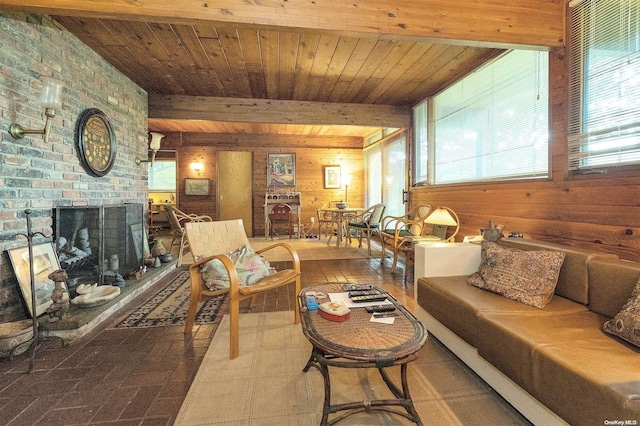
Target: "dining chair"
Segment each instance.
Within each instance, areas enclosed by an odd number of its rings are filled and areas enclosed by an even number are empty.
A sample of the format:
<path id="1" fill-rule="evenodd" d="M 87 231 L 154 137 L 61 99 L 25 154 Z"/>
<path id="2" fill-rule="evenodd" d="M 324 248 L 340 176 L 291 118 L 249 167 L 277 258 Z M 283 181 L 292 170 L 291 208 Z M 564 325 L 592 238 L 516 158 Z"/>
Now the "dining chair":
<path id="1" fill-rule="evenodd" d="M 276 229 L 275 229 L 278 224 L 283 224 L 287 227 L 288 231 L 289 239 L 291 239 L 293 232 L 293 224 L 292 215 L 293 217 L 291 206 L 287 204 L 278 204 L 274 206 L 269 214 L 269 233 L 272 241 L 275 233 L 276 233 Z"/>
<path id="2" fill-rule="evenodd" d="M 386 206 L 384 203 L 379 203 L 369 208 L 360 214 L 356 215 L 350 216 L 348 220 L 348 230 L 347 235 L 350 241 L 352 233 L 358 236 L 359 247 L 362 247 L 362 239 L 364 235 L 367 241 L 368 249 L 368 255 L 371 256 L 371 234 L 376 233 L 380 238 L 380 226 Z"/>
<path id="3" fill-rule="evenodd" d="M 190 214 L 185 213 L 169 204 L 164 204 L 164 208 L 171 228 L 172 238 L 169 250 L 177 243 L 180 244 L 178 260 L 178 266 L 182 265 L 182 261 L 185 250 L 189 248 L 189 246 L 184 229 L 184 224 L 188 222 L 211 222 L 212 218 L 206 215 Z"/>
<path id="4" fill-rule="evenodd" d="M 249 307 L 255 306 L 257 295 L 266 291 L 293 283 L 295 287 L 295 295 L 300 293 L 301 282 L 300 261 L 299 256 L 291 244 L 287 242 L 276 243 L 253 252 L 255 258 L 246 263 L 250 265 L 260 262 L 260 254 L 272 250 L 287 250 L 291 267 L 278 270 L 271 274 L 265 275 L 249 286 L 246 281 L 241 281 L 241 276 L 249 278 L 252 274 L 245 267 L 231 260 L 238 251 L 250 249 L 250 244 L 245 232 L 242 219 L 205 222 L 192 222 L 185 224 L 185 231 L 195 260 L 189 267 L 191 288 L 185 333 L 190 333 L 193 328 L 199 303 L 206 298 L 229 294 L 230 336 L 230 360 L 239 356 L 239 306 L 241 301 L 251 299 Z M 210 279 L 203 274 L 207 268 L 211 269 L 212 261 L 220 269 L 226 282 L 225 286 L 211 286 Z M 299 309 L 293 309 L 295 325 L 300 322 Z"/>
<path id="5" fill-rule="evenodd" d="M 335 230 L 336 222 L 335 215 L 330 211 L 325 210 L 331 208 L 336 208 L 336 203 L 339 203 L 341 201 L 331 201 L 323 204 L 317 211 L 318 233 L 318 240 L 322 240 L 323 230 L 324 229 L 325 236 L 330 237 Z"/>
<path id="6" fill-rule="evenodd" d="M 425 220 L 429 215 L 432 209 L 431 205 L 425 204 L 416 207 L 403 216 L 387 216 L 382 219 L 380 233 L 382 254 L 380 258 L 384 261 L 387 247 L 392 251 L 393 255 L 392 272 L 395 271 L 399 253 L 400 253 L 411 247 L 414 237 L 422 236 L 425 228 Z"/>

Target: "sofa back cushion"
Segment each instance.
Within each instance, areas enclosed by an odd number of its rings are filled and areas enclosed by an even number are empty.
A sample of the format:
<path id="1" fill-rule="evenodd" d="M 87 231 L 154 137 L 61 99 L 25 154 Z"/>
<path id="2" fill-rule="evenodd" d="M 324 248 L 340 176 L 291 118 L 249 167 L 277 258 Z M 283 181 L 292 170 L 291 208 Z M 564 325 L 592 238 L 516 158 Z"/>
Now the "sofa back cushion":
<path id="1" fill-rule="evenodd" d="M 590 298 L 589 308 L 593 311 L 611 318 L 617 314 L 630 297 L 636 283 L 640 276 L 640 264 L 635 262 L 601 257 L 596 257 L 589 264 Z"/>
<path id="2" fill-rule="evenodd" d="M 517 248 L 523 250 L 544 250 L 561 251 L 565 252 L 565 258 L 560 271 L 556 288 L 555 293 L 561 296 L 585 305 L 589 304 L 589 279 L 588 264 L 589 260 L 597 255 L 592 251 L 574 247 L 544 242 L 513 238 L 515 239 L 503 239 L 499 241 L 500 244 L 509 247 Z M 605 258 L 616 259 L 617 256 L 610 254 L 596 254 Z"/>

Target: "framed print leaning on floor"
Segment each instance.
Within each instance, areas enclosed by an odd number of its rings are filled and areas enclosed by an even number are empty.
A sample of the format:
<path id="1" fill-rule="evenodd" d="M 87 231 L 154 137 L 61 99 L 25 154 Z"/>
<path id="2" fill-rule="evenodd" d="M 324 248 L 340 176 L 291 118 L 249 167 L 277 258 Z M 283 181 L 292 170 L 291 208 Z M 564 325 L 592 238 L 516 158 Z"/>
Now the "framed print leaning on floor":
<path id="1" fill-rule="evenodd" d="M 53 243 L 33 244 L 33 264 L 36 302 L 35 311 L 36 317 L 44 313 L 52 303 L 51 295 L 55 287 L 54 281 L 48 278 L 49 274 L 60 269 L 59 261 L 54 249 Z M 34 315 L 31 299 L 31 282 L 28 247 L 22 247 L 7 250 L 24 299 L 31 315 Z"/>
<path id="2" fill-rule="evenodd" d="M 296 185 L 296 160 L 295 153 L 267 153 L 267 186 L 272 187 L 291 187 Z"/>

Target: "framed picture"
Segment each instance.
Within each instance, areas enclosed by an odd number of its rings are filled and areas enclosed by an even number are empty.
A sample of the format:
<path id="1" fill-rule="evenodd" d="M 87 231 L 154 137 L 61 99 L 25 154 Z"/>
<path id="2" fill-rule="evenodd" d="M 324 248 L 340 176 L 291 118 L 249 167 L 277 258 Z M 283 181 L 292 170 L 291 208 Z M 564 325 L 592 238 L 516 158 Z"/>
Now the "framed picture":
<path id="1" fill-rule="evenodd" d="M 324 189 L 337 189 L 341 188 L 341 166 L 337 165 L 325 165 L 324 168 Z"/>
<path id="2" fill-rule="evenodd" d="M 210 193 L 210 180 L 206 178 L 185 178 L 185 195 L 208 196 Z"/>
<path id="3" fill-rule="evenodd" d="M 296 185 L 296 162 L 295 153 L 267 153 L 267 186 L 274 187 L 288 187 Z"/>
<path id="4" fill-rule="evenodd" d="M 55 287 L 54 281 L 48 278 L 49 274 L 61 268 L 52 243 L 33 244 L 33 262 L 36 303 L 35 310 L 36 317 L 46 312 L 46 310 L 52 303 L 51 294 Z M 30 269 L 28 247 L 20 247 L 22 248 L 8 249 L 8 253 L 23 296 L 31 316 L 34 316 L 31 298 L 31 284 Z"/>

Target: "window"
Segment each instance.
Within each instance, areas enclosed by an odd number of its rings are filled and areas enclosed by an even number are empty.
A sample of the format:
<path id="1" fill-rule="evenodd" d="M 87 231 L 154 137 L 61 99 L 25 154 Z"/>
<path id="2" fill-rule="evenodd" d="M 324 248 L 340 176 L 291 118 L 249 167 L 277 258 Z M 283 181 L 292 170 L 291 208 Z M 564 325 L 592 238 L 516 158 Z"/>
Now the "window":
<path id="1" fill-rule="evenodd" d="M 429 161 L 433 168 L 432 183 L 441 184 L 476 181 L 548 176 L 548 53 L 533 51 L 510 51 L 449 87 L 433 98 L 435 141 Z"/>
<path id="2" fill-rule="evenodd" d="M 150 191 L 176 191 L 176 161 L 160 161 L 156 160 L 153 164 L 148 163 L 148 186 Z"/>
<path id="3" fill-rule="evenodd" d="M 427 124 L 428 120 L 428 102 L 424 101 L 413 109 L 412 117 L 413 123 L 413 142 L 414 152 L 413 159 L 414 163 L 413 168 L 413 184 L 427 183 L 428 179 L 427 169 L 428 161 Z"/>
<path id="4" fill-rule="evenodd" d="M 639 12 L 640 2 L 636 0 L 587 0 L 579 3 L 575 2 L 570 3 L 571 11 L 569 85 L 568 158 L 570 170 L 589 169 L 611 166 L 619 166 L 640 163 L 640 20 Z"/>

